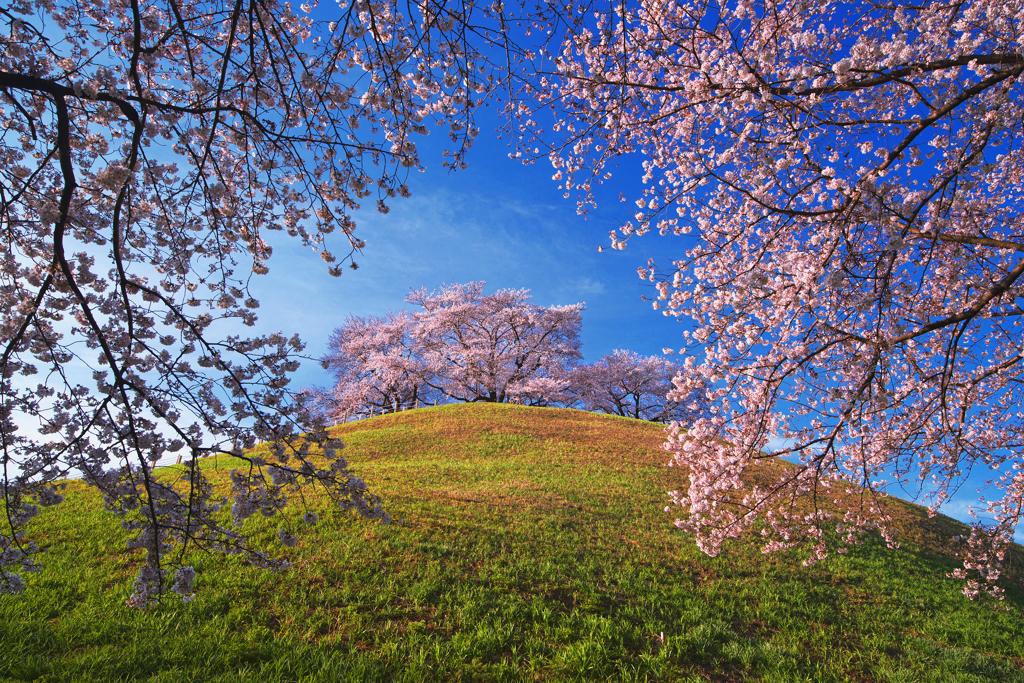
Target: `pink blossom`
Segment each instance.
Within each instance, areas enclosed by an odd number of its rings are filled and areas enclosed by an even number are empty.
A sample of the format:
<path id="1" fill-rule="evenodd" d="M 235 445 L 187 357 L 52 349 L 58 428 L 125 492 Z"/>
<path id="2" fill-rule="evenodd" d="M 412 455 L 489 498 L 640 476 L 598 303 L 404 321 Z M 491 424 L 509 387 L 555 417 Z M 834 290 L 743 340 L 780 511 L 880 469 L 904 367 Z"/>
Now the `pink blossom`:
<path id="1" fill-rule="evenodd" d="M 555 125 L 528 124 L 520 150 L 528 161 L 537 139 L 544 141 L 564 188 L 577 188 L 581 212 L 595 201 L 591 189 L 625 153 L 641 153 L 643 190 L 635 195 L 635 217 L 611 235 L 615 250 L 657 226 L 662 235 L 694 232 L 656 272 L 644 267 L 641 277 L 661 285 L 655 304 L 668 314 L 692 319 L 691 356 L 701 358 L 676 380 L 682 391 L 703 384 L 710 411 L 683 429 L 672 428 L 666 445 L 687 484 L 673 495 L 681 527 L 694 533 L 700 548 L 715 555 L 727 540 L 757 529 L 768 552 L 799 545 L 812 563 L 874 529 L 895 545 L 885 500 L 887 481 L 917 482 L 934 506 L 954 494 L 966 472 L 989 472 L 997 492 L 987 498 L 989 524 L 978 527 L 963 553 L 969 595 L 996 591 L 998 556 L 1022 518 L 1024 490 L 1019 474 L 1024 436 L 1024 355 L 1021 350 L 1024 154 L 1018 133 L 1024 119 L 1017 6 L 980 0 L 965 3 L 885 6 L 867 3 L 708 3 L 638 3 L 613 12 L 577 13 L 566 3 L 544 78 L 525 76 L 515 112 L 550 110 Z M 764 460 L 785 454 L 800 462 L 763 488 L 751 486 L 749 474 Z M 821 493 L 843 481 L 863 487 L 842 497 Z M 829 501 L 807 517 L 802 506 L 809 500 Z M 839 520 L 845 531 L 837 537 L 826 533 Z"/>

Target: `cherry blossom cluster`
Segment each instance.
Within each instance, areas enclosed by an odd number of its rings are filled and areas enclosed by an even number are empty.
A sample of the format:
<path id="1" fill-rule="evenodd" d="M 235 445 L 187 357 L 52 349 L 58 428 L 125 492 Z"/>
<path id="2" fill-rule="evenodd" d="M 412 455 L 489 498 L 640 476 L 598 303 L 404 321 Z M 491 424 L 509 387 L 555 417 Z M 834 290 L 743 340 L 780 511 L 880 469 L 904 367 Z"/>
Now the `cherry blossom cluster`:
<path id="1" fill-rule="evenodd" d="M 658 289 L 654 308 L 693 320 L 684 372 L 677 378 L 678 396 L 702 387 L 713 413 L 670 435 L 667 447 L 689 478 L 687 489 L 674 494 L 682 528 L 695 532 L 700 547 L 711 554 L 752 526 L 764 535 L 766 552 L 800 545 L 815 562 L 872 527 L 893 538 L 883 498 L 894 487 L 922 496 L 934 514 L 970 475 L 987 474 L 997 495 L 988 495 L 987 525 L 977 528 L 962 571 L 974 594 L 993 585 L 998 554 L 989 550 L 1008 543 L 1024 509 L 1021 471 L 1024 416 L 1021 277 L 1024 272 L 1024 144 L 1024 55 L 1019 2 L 892 3 L 785 0 L 760 3 L 642 0 L 593 13 L 563 3 L 549 12 L 562 18 L 552 44 L 538 55 L 539 71 L 524 78 L 510 111 L 524 136 L 522 156 L 550 158 L 565 193 L 578 193 L 583 210 L 623 156 L 638 160 L 644 185 L 628 220 L 610 236 L 614 249 L 649 231 L 681 236 L 679 255 L 668 262 L 652 260 L 640 273 Z M 748 474 L 759 462 L 781 454 L 799 461 L 768 486 L 751 487 Z"/>
<path id="2" fill-rule="evenodd" d="M 566 376 L 566 404 L 586 410 L 650 421 L 690 425 L 700 417 L 708 415 L 708 407 L 703 400 L 703 392 L 695 390 L 683 400 L 669 400 L 668 394 L 676 391 L 672 381 L 682 370 L 680 365 L 663 357 L 655 356 L 645 357 L 629 350 L 617 350 L 597 361 L 581 365 Z"/>
<path id="3" fill-rule="evenodd" d="M 966 538 L 958 537 L 953 540 L 965 542 L 969 550 L 963 568 L 959 568 L 950 573 L 951 577 L 965 580 L 963 594 L 973 600 L 983 593 L 1002 599 L 1004 591 L 997 583 L 1002 574 L 1010 535 L 1005 529 L 1002 533 L 995 533 L 975 523 Z"/>
<path id="4" fill-rule="evenodd" d="M 34 550 L 23 531 L 37 506 L 58 502 L 55 483 L 75 473 L 97 487 L 135 533 L 133 544 L 147 553 L 131 603 L 145 606 L 166 590 L 188 595 L 194 578 L 183 558 L 191 546 L 245 554 L 258 564 L 273 565 L 224 522 L 196 459 L 217 454 L 237 460 L 233 507 L 240 521 L 253 508 L 266 515 L 288 504 L 292 488 L 316 486 L 336 501 L 374 519 L 388 520 L 378 501 L 334 454 L 338 447 L 287 386 L 303 347 L 298 338 L 280 334 L 245 336 L 237 331 L 256 324 L 259 303 L 248 292 L 249 278 L 268 272 L 274 239 L 295 238 L 318 254 L 335 276 L 362 246 L 352 215 L 368 199 L 383 213 L 393 197 L 408 195 L 407 174 L 422 167 L 415 140 L 439 125 L 452 142 L 446 163 L 458 167 L 477 133 L 472 112 L 494 83 L 490 63 L 473 44 L 474 16 L 501 28 L 494 11 L 471 2 L 344 2 L 325 9 L 271 0 L 247 2 L 17 0 L 0 9 L 0 443 L 6 513 L 0 533 L 0 586 L 9 593 L 20 590 Z M 170 483 L 153 465 L 174 452 L 185 458 L 185 470 Z M 273 460 L 265 464 L 247 453 L 261 440 L 272 444 Z"/>
<path id="5" fill-rule="evenodd" d="M 335 375 L 335 387 L 317 397 L 326 413 L 336 420 L 407 409 L 439 402 L 511 402 L 542 406 L 560 401 L 566 389 L 568 374 L 580 360 L 581 305 L 543 307 L 530 303 L 529 290 L 502 290 L 484 295 L 484 281 L 465 284 L 452 283 L 432 293 L 422 289 L 411 292 L 406 300 L 422 310 L 365 318 L 352 317 L 332 334 L 323 364 Z"/>

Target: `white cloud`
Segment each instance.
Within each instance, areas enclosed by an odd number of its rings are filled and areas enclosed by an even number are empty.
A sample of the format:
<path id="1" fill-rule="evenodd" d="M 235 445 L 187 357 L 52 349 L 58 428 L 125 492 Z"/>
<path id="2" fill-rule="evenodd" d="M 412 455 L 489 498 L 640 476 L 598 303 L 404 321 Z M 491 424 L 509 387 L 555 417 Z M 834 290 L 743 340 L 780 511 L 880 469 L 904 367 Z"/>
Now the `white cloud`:
<path id="1" fill-rule="evenodd" d="M 606 288 L 604 283 L 589 277 L 583 277 L 576 281 L 575 286 L 576 290 L 580 292 L 583 296 L 590 295 L 601 295 L 606 293 Z"/>

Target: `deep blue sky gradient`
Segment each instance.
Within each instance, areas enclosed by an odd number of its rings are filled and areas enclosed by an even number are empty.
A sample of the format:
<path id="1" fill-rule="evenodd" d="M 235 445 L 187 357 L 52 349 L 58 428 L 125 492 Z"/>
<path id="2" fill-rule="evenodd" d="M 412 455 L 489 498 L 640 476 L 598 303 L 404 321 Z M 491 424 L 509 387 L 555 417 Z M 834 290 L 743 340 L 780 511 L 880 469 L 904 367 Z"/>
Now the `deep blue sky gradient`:
<path id="1" fill-rule="evenodd" d="M 307 345 L 306 353 L 314 359 L 324 354 L 330 333 L 350 316 L 376 315 L 408 307 L 404 300 L 411 288 L 435 289 L 446 283 L 485 280 L 488 292 L 504 288 L 529 288 L 537 305 L 586 303 L 582 333 L 584 358 L 590 362 L 617 349 L 629 349 L 645 355 L 661 354 L 663 348 L 681 349 L 689 321 L 665 316 L 640 297 L 654 298 L 655 290 L 635 272 L 653 256 L 661 266 L 684 253 L 695 237 L 663 237 L 653 234 L 633 239 L 625 251 L 608 250 L 608 232 L 631 218 L 632 201 L 641 194 L 639 157 L 625 157 L 598 194 L 598 206 L 585 218 L 577 214 L 575 196 L 565 198 L 552 178 L 553 168 L 543 161 L 530 165 L 509 158 L 510 147 L 495 132 L 499 120 L 485 110 L 480 121 L 482 131 L 468 157 L 469 169 L 451 173 L 442 168 L 441 151 L 446 140 L 439 128 L 418 143 L 427 170 L 410 174 L 411 198 L 391 200 L 387 216 L 376 212 L 372 196 L 356 214 L 357 234 L 367 245 L 355 258 L 359 270 L 346 269 L 340 278 L 331 277 L 319 256 L 286 236 L 276 235 L 268 276 L 254 277 L 250 288 L 261 304 L 255 333 L 299 333 Z M 980 509 L 977 490 L 988 476 L 978 472 L 942 509 L 946 514 L 970 523 L 969 507 Z M 331 378 L 311 359 L 296 374 L 292 386 L 327 386 Z M 327 245 L 336 254 L 344 253 L 339 244 Z M 1016 540 L 1024 543 L 1024 529 L 1018 529 Z M 908 498 L 910 493 L 893 489 L 892 494 Z"/>
<path id="2" fill-rule="evenodd" d="M 609 250 L 608 232 L 630 217 L 630 204 L 618 202 L 619 191 L 635 199 L 640 171 L 638 158 L 628 159 L 588 217 L 577 216 L 575 196 L 565 199 L 547 162 L 530 165 L 508 158 L 509 148 L 495 134 L 496 120 L 489 120 L 470 153 L 468 169 L 448 174 L 441 166 L 442 133 L 431 134 L 419 144 L 427 171 L 410 174 L 411 198 L 390 200 L 388 215 L 377 213 L 372 196 L 355 215 L 358 235 L 367 245 L 355 258 L 359 270 L 345 269 L 341 277 L 331 277 L 318 255 L 283 235 L 272 234 L 273 255 L 268 276 L 254 277 L 250 287 L 261 304 L 256 332 L 299 332 L 312 356 L 323 355 L 329 334 L 349 316 L 377 315 L 409 306 L 403 302 L 410 289 L 434 289 L 451 282 L 487 281 L 486 292 L 507 288 L 532 290 L 533 302 L 543 306 L 585 302 L 582 339 L 585 358 L 592 361 L 619 348 L 630 349 L 646 355 L 660 354 L 665 346 L 679 350 L 687 323 L 663 315 L 640 297 L 654 298 L 653 286 L 640 280 L 636 271 L 650 258 L 682 253 L 692 238 L 670 238 L 650 235 L 637 239 L 624 251 Z M 327 383 L 327 375 L 314 363 L 306 363 L 295 380 L 300 386 Z M 343 253 L 339 236 L 332 236 L 338 244 L 328 246 L 335 255 Z"/>

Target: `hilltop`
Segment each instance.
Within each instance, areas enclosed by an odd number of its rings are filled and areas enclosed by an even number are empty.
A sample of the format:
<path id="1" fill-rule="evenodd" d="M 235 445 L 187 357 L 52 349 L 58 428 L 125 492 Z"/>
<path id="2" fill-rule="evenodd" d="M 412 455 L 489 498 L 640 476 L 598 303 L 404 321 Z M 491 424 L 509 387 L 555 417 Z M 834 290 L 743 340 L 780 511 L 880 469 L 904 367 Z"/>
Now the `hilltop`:
<path id="1" fill-rule="evenodd" d="M 75 489 L 66 503 L 44 513 L 31 531 L 50 552 L 25 598 L 0 597 L 0 677 L 4 680 L 330 681 L 653 680 L 663 681 L 836 680 L 1024 681 L 1024 639 L 1019 638 L 1024 592 L 1011 584 L 1005 604 L 969 603 L 945 574 L 958 565 L 945 540 L 960 525 L 947 517 L 928 520 L 921 507 L 893 500 L 906 540 L 897 551 L 872 538 L 846 556 L 834 555 L 817 567 L 802 568 L 799 553 L 762 556 L 754 543 L 735 542 L 717 559 L 699 554 L 691 538 L 672 528 L 664 492 L 682 485 L 683 472 L 667 467 L 661 425 L 570 410 L 474 404 L 420 409 L 337 426 L 346 443 L 345 456 L 403 524 L 385 528 L 329 508 L 293 549 L 272 542 L 279 519 L 259 520 L 254 534 L 294 566 L 278 575 L 257 570 L 234 558 L 199 556 L 191 559 L 200 573 L 198 597 L 186 605 L 171 601 L 143 614 L 122 607 L 140 558 L 124 549 L 124 533 L 91 493 Z M 226 464 L 211 460 L 203 465 L 226 475 Z"/>

